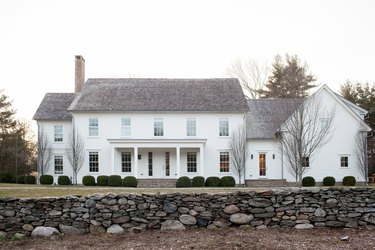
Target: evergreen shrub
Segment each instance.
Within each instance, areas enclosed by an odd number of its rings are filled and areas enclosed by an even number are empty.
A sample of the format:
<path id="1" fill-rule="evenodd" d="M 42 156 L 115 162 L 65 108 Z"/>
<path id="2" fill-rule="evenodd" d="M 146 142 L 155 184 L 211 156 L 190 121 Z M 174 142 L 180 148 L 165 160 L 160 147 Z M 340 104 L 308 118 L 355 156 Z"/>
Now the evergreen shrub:
<path id="1" fill-rule="evenodd" d="M 190 178 L 186 176 L 181 176 L 183 177 L 178 178 L 176 185 L 177 188 L 190 187 L 191 187 L 191 182 Z"/>
<path id="2" fill-rule="evenodd" d="M 220 181 L 220 186 L 223 187 L 235 187 L 235 179 L 231 176 L 225 176 L 221 178 Z"/>
<path id="3" fill-rule="evenodd" d="M 354 186 L 356 183 L 356 178 L 353 176 L 345 176 L 343 179 L 343 185 L 346 186 Z"/>
<path id="4" fill-rule="evenodd" d="M 193 176 L 192 183 L 192 187 L 204 187 L 205 185 L 205 178 L 202 176 L 195 176 L 194 178 Z"/>
<path id="5" fill-rule="evenodd" d="M 315 186 L 316 183 L 314 178 L 310 176 L 307 176 L 303 178 L 302 181 L 302 186 L 305 187 L 310 187 Z"/>
<path id="6" fill-rule="evenodd" d="M 112 187 L 117 187 L 122 186 L 122 180 L 121 176 L 117 175 L 110 175 L 108 181 L 108 185 Z"/>
<path id="7" fill-rule="evenodd" d="M 83 176 L 82 180 L 82 184 L 85 186 L 95 186 L 95 177 L 90 175 L 86 175 L 88 176 Z"/>
<path id="8" fill-rule="evenodd" d="M 44 175 L 40 176 L 40 184 L 45 185 L 52 185 L 54 183 L 54 179 L 52 175 Z"/>
<path id="9" fill-rule="evenodd" d="M 208 177 L 206 180 L 205 185 L 207 187 L 219 187 L 220 185 L 220 178 L 215 176 L 210 176 L 212 177 Z"/>
<path id="10" fill-rule="evenodd" d="M 328 176 L 324 178 L 323 181 L 323 185 L 326 186 L 334 186 L 336 182 L 334 177 L 330 176 Z"/>
<path id="11" fill-rule="evenodd" d="M 36 180 L 35 176 L 30 175 L 26 175 L 28 176 L 25 176 L 25 184 L 36 184 Z"/>
<path id="12" fill-rule="evenodd" d="M 65 175 L 60 175 L 62 176 L 58 176 L 58 185 L 71 185 L 71 182 L 69 177 Z"/>
<path id="13" fill-rule="evenodd" d="M 108 186 L 108 184 L 109 176 L 103 175 L 101 175 L 97 177 L 97 185 L 100 186 Z"/>
<path id="14" fill-rule="evenodd" d="M 137 179 L 133 176 L 128 176 L 124 178 L 123 181 L 123 186 L 126 187 L 137 187 Z"/>

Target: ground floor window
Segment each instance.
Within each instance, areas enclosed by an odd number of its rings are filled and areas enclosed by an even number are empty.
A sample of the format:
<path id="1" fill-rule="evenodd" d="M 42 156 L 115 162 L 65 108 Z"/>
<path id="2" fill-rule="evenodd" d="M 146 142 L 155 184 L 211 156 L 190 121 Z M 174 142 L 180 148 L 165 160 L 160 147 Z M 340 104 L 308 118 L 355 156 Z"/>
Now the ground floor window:
<path id="1" fill-rule="evenodd" d="M 197 172 L 197 157 L 196 152 L 188 152 L 187 155 L 187 172 Z"/>
<path id="2" fill-rule="evenodd" d="M 63 174 L 63 156 L 59 155 L 55 155 L 54 158 L 54 164 L 55 174 Z"/>
<path id="3" fill-rule="evenodd" d="M 229 152 L 220 152 L 220 172 L 229 172 Z"/>
<path id="4" fill-rule="evenodd" d="M 348 156 L 341 156 L 340 159 L 340 166 L 343 167 L 348 167 Z"/>
<path id="5" fill-rule="evenodd" d="M 122 152 L 121 156 L 122 162 L 122 172 L 131 172 L 131 153 L 129 152 Z"/>
<path id="6" fill-rule="evenodd" d="M 89 152 L 89 172 L 99 172 L 99 153 L 97 152 Z"/>
<path id="7" fill-rule="evenodd" d="M 266 176 L 266 154 L 262 153 L 260 153 L 259 156 L 259 176 Z"/>
<path id="8" fill-rule="evenodd" d="M 170 154 L 169 152 L 165 152 L 165 169 L 166 173 L 165 171 L 166 176 L 170 176 Z"/>
<path id="9" fill-rule="evenodd" d="M 310 167 L 309 164 L 309 157 L 303 157 L 301 161 L 303 162 L 301 162 L 302 164 L 301 163 L 302 167 L 308 167 L 306 168 Z"/>
<path id="10" fill-rule="evenodd" d="M 150 152 L 148 154 L 148 174 L 149 176 L 153 176 L 153 154 L 154 153 Z"/>

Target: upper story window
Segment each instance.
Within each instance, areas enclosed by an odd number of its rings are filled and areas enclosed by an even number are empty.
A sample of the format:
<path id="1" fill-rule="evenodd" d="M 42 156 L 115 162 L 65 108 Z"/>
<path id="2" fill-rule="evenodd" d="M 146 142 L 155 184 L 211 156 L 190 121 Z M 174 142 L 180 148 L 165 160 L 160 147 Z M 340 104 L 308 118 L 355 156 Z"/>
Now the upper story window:
<path id="1" fill-rule="evenodd" d="M 348 167 L 348 156 L 341 156 L 340 159 L 340 166 L 343 167 Z"/>
<path id="2" fill-rule="evenodd" d="M 54 128 L 54 142 L 63 142 L 63 126 L 61 125 L 55 125 Z"/>
<path id="3" fill-rule="evenodd" d="M 89 136 L 98 136 L 99 134 L 99 129 L 98 118 L 89 118 Z"/>
<path id="4" fill-rule="evenodd" d="M 99 172 L 99 153 L 97 152 L 89 152 L 89 172 Z"/>
<path id="5" fill-rule="evenodd" d="M 229 119 L 227 118 L 220 118 L 219 121 L 219 136 L 229 136 Z"/>
<path id="6" fill-rule="evenodd" d="M 187 136 L 196 136 L 196 119 L 194 118 L 187 118 L 186 126 L 187 130 L 186 133 L 187 131 Z"/>
<path id="7" fill-rule="evenodd" d="M 164 136 L 164 125 L 163 118 L 154 118 L 154 136 Z"/>
<path id="8" fill-rule="evenodd" d="M 220 152 L 220 172 L 229 172 L 229 152 Z"/>
<path id="9" fill-rule="evenodd" d="M 63 156 L 61 155 L 55 155 L 54 158 L 54 170 L 55 174 L 63 174 Z"/>
<path id="10" fill-rule="evenodd" d="M 131 119 L 129 118 L 122 118 L 121 121 L 121 136 L 126 137 L 131 136 Z"/>
<path id="11" fill-rule="evenodd" d="M 309 157 L 304 157 L 300 160 L 302 161 L 301 164 L 302 167 L 308 167 L 306 168 L 310 167 L 309 162 Z"/>

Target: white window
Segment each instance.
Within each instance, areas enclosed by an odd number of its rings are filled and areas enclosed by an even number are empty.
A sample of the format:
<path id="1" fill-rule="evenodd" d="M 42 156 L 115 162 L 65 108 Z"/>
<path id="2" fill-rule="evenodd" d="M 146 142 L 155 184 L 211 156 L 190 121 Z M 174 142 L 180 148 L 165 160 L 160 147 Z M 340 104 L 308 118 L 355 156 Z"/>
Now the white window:
<path id="1" fill-rule="evenodd" d="M 220 172 L 229 172 L 229 152 L 220 152 Z"/>
<path id="2" fill-rule="evenodd" d="M 196 119 L 194 118 L 187 118 L 186 126 L 187 130 L 187 136 L 196 136 Z"/>
<path id="3" fill-rule="evenodd" d="M 121 136 L 126 137 L 132 136 L 131 135 L 131 119 L 129 118 L 122 118 L 121 121 Z"/>
<path id="4" fill-rule="evenodd" d="M 131 172 L 131 153 L 129 152 L 122 152 L 121 156 L 122 160 L 122 172 Z"/>
<path id="5" fill-rule="evenodd" d="M 229 136 L 229 119 L 227 118 L 220 118 L 219 121 L 219 136 Z"/>
<path id="6" fill-rule="evenodd" d="M 187 155 L 187 172 L 197 172 L 197 156 L 196 152 L 188 152 Z"/>
<path id="7" fill-rule="evenodd" d="M 63 156 L 61 155 L 55 155 L 54 158 L 54 164 L 55 174 L 63 174 Z"/>
<path id="8" fill-rule="evenodd" d="M 98 136 L 99 134 L 99 129 L 98 118 L 89 118 L 89 136 Z"/>
<path id="9" fill-rule="evenodd" d="M 89 172 L 99 172 L 99 153 L 97 152 L 89 152 Z"/>
<path id="10" fill-rule="evenodd" d="M 343 167 L 347 168 L 349 166 L 348 161 L 348 156 L 341 156 L 340 159 L 340 166 Z"/>
<path id="11" fill-rule="evenodd" d="M 154 136 L 164 136 L 164 127 L 163 118 L 154 118 Z"/>
<path id="12" fill-rule="evenodd" d="M 54 128 L 54 142 L 63 142 L 63 126 L 61 125 L 55 125 Z"/>

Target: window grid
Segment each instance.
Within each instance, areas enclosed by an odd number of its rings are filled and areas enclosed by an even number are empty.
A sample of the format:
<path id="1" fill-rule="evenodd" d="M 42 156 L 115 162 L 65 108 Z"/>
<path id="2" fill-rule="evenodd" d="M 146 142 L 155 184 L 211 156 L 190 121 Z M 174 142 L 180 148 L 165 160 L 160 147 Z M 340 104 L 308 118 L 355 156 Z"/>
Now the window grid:
<path id="1" fill-rule="evenodd" d="M 163 119 L 161 118 L 155 118 L 154 121 L 154 136 L 164 136 L 164 126 Z"/>
<path id="2" fill-rule="evenodd" d="M 259 154 L 259 176 L 266 176 L 266 154 Z"/>
<path id="3" fill-rule="evenodd" d="M 54 126 L 54 142 L 63 142 L 63 126 L 61 125 L 58 125 Z"/>
<path id="4" fill-rule="evenodd" d="M 153 174 L 153 154 L 154 153 L 150 152 L 148 154 L 148 172 L 149 176 L 152 176 Z"/>
<path id="5" fill-rule="evenodd" d="M 54 156 L 54 162 L 55 174 L 63 174 L 63 156 L 57 155 L 59 156 L 55 155 L 57 156 Z"/>
<path id="6" fill-rule="evenodd" d="M 121 156 L 122 160 L 122 172 L 131 172 L 131 153 L 129 152 L 122 152 Z"/>
<path id="7" fill-rule="evenodd" d="M 99 156 L 98 152 L 89 152 L 89 172 L 99 172 Z"/>
<path id="8" fill-rule="evenodd" d="M 341 156 L 340 159 L 340 166 L 343 167 L 348 167 L 348 156 Z"/>
<path id="9" fill-rule="evenodd" d="M 187 136 L 196 136 L 196 119 L 194 118 L 188 118 L 187 121 Z"/>
<path id="10" fill-rule="evenodd" d="M 99 129 L 98 118 L 89 118 L 89 136 L 98 136 L 99 134 Z"/>
<path id="11" fill-rule="evenodd" d="M 229 122 L 228 118 L 220 118 L 219 121 L 219 136 L 229 136 Z"/>
<path id="12" fill-rule="evenodd" d="M 304 167 L 308 167 L 306 168 L 310 167 L 309 164 L 309 157 L 303 157 L 302 159 L 301 166 Z"/>
<path id="13" fill-rule="evenodd" d="M 229 172 L 229 152 L 220 152 L 220 172 Z"/>
<path id="14" fill-rule="evenodd" d="M 165 171 L 166 176 L 170 176 L 170 154 L 169 152 L 165 152 L 165 169 L 166 173 Z"/>
<path id="15" fill-rule="evenodd" d="M 197 159 L 196 152 L 188 152 L 187 155 L 187 172 L 197 172 Z"/>
<path id="16" fill-rule="evenodd" d="M 121 136 L 131 136 L 131 119 L 129 118 L 122 118 L 121 121 Z"/>

